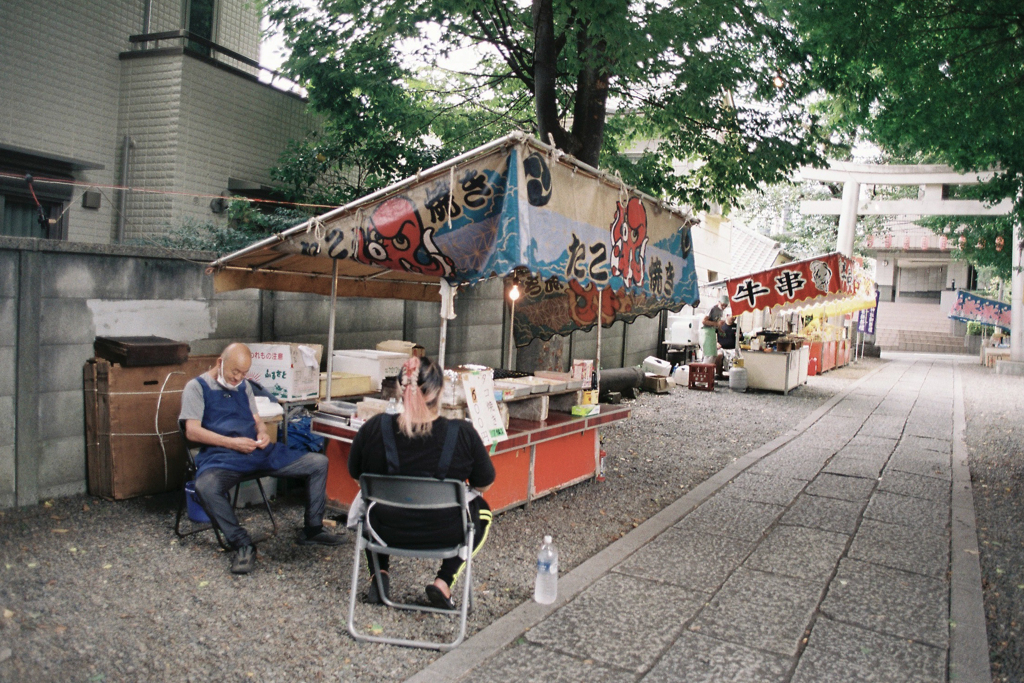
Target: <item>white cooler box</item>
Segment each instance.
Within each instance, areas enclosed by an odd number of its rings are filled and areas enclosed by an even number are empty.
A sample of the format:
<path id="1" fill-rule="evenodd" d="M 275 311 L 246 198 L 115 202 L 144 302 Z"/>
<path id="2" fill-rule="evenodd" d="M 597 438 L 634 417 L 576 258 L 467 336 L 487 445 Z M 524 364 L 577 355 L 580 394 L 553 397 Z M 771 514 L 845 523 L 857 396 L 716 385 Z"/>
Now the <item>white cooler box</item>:
<path id="1" fill-rule="evenodd" d="M 343 350 L 335 351 L 333 358 L 333 371 L 337 371 L 361 375 L 369 376 L 373 391 L 380 391 L 383 378 L 394 376 L 399 374 L 403 365 L 409 358 L 409 354 L 372 350 Z"/>
<path id="2" fill-rule="evenodd" d="M 665 343 L 671 345 L 699 345 L 701 341 L 702 316 L 675 314 L 669 314 L 667 318 L 665 337 Z"/>

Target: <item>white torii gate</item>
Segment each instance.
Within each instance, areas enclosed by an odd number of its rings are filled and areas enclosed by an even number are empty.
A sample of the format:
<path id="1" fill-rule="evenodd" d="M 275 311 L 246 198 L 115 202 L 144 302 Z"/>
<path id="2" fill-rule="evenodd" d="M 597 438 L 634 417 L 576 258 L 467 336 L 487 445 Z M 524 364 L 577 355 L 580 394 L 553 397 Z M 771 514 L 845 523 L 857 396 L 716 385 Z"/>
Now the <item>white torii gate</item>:
<path id="1" fill-rule="evenodd" d="M 943 198 L 943 187 L 947 185 L 973 185 L 989 181 L 994 175 L 992 171 L 964 174 L 944 165 L 880 165 L 830 161 L 829 169 L 803 168 L 799 172 L 803 179 L 843 184 L 843 199 L 801 201 L 801 214 L 839 215 L 837 250 L 852 258 L 857 217 L 861 215 L 901 215 L 998 216 L 1012 214 L 1013 201 L 1007 198 L 992 206 L 973 200 L 952 200 Z M 1011 295 L 1011 331 L 1010 360 L 1006 370 L 1013 374 L 1024 374 L 1024 277 L 1021 272 L 1021 221 L 1017 219 L 1013 222 Z M 860 184 L 912 186 L 923 186 L 923 193 L 916 199 L 860 201 Z"/>

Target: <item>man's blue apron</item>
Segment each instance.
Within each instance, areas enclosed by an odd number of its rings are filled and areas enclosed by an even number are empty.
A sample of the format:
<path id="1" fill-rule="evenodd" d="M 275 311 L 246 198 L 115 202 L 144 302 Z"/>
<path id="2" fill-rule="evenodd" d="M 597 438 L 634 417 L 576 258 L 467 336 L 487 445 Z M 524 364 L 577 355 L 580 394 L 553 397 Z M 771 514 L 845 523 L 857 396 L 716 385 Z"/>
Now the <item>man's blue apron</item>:
<path id="1" fill-rule="evenodd" d="M 202 377 L 198 379 L 204 395 L 204 410 L 201 424 L 203 428 L 227 437 L 244 437 L 257 440 L 257 430 L 245 387 L 241 386 L 232 391 L 219 386 L 212 389 Z M 225 447 L 204 445 L 195 459 L 199 475 L 207 469 L 214 468 L 241 472 L 270 471 L 285 467 L 304 455 L 293 451 L 282 443 L 271 443 L 268 447 L 256 449 L 248 455 Z"/>

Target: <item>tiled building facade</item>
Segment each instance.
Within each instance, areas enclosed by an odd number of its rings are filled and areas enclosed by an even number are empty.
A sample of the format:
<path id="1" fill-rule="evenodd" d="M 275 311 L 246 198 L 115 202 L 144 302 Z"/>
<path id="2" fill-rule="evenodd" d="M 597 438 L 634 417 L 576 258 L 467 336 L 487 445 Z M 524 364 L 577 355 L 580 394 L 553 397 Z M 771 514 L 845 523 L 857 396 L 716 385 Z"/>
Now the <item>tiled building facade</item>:
<path id="1" fill-rule="evenodd" d="M 290 139 L 302 138 L 312 125 L 302 98 L 260 82 L 254 62 L 259 59 L 259 20 L 257 4 L 243 0 L 6 0 L 0 32 L 0 234 L 99 243 L 145 240 L 181 225 L 185 220 L 220 220 L 211 207 L 211 196 L 257 190 L 270 184 L 269 172 Z M 174 33 L 184 28 L 206 42 L 172 37 L 156 41 L 129 40 L 131 36 Z M 33 174 L 33 187 L 50 220 L 45 228 L 39 225 L 38 212 L 24 175 Z M 123 199 L 114 187 L 124 185 L 168 194 L 128 193 Z M 47 177 L 77 181 L 74 186 L 45 183 Z"/>

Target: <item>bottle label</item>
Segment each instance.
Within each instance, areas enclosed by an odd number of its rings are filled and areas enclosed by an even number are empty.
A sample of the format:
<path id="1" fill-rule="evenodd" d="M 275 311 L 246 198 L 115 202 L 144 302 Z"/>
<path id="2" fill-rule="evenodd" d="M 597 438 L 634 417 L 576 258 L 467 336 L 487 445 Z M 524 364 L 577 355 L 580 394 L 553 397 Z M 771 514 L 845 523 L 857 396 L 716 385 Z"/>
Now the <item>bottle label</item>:
<path id="1" fill-rule="evenodd" d="M 539 573 L 551 573 L 552 569 L 553 563 L 549 562 L 537 561 L 537 569 Z"/>

